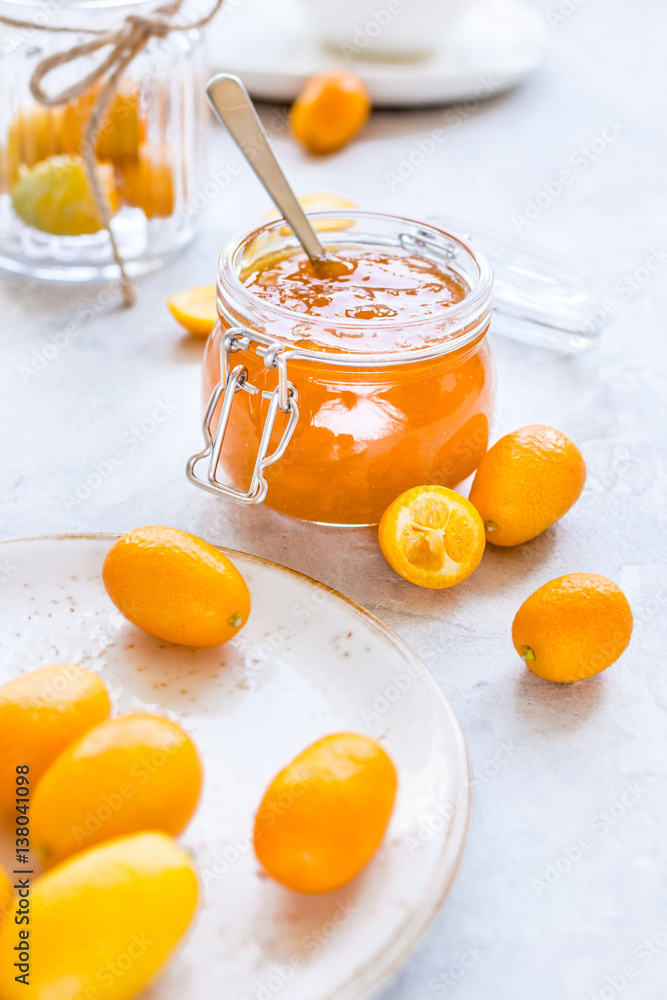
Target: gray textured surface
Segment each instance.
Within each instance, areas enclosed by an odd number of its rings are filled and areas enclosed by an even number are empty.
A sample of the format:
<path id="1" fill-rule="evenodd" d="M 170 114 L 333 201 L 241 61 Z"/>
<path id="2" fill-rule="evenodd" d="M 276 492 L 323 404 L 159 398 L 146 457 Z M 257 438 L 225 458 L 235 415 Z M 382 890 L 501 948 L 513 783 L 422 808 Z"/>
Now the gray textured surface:
<path id="1" fill-rule="evenodd" d="M 526 88 L 477 108 L 447 128 L 447 138 L 412 176 L 391 190 L 384 176 L 443 120 L 443 112 L 376 114 L 360 141 L 328 161 L 310 161 L 278 129 L 276 147 L 298 190 L 340 189 L 366 207 L 420 215 L 446 212 L 513 235 L 512 215 L 569 166 L 575 179 L 521 234 L 526 243 L 569 254 L 593 266 L 618 310 L 598 352 L 571 361 L 498 339 L 499 415 L 495 434 L 533 420 L 553 423 L 576 438 L 589 464 L 588 488 L 578 506 L 554 530 L 515 551 L 489 551 L 475 576 L 449 593 L 423 593 L 393 576 L 379 552 L 372 530 L 337 532 L 294 523 L 265 509 L 240 510 L 190 488 L 183 475 L 184 458 L 198 445 L 200 343 L 182 337 L 162 305 L 165 294 L 175 288 L 213 280 L 217 252 L 226 238 L 265 210 L 265 198 L 245 169 L 208 205 L 199 242 L 164 271 L 140 281 L 140 302 L 132 312 L 114 311 L 95 291 L 2 279 L 2 535 L 7 536 L 80 530 L 125 530 L 140 523 L 165 522 L 284 563 L 342 590 L 399 630 L 433 669 L 461 719 L 478 782 L 468 851 L 450 900 L 429 937 L 386 994 L 388 1000 L 432 998 L 539 1000 L 664 998 L 667 971 L 667 681 L 665 677 L 665 432 L 667 373 L 664 327 L 667 267 L 662 266 L 644 283 L 643 263 L 664 237 L 667 203 L 664 175 L 667 14 L 661 4 L 647 0 L 631 9 L 619 0 L 568 0 L 552 31 L 550 60 Z M 632 645 L 621 661 L 601 677 L 562 691 L 525 672 L 510 643 L 510 622 L 520 603 L 539 583 L 577 569 L 604 572 L 625 588 L 637 620 Z M 621 135 L 584 169 L 571 163 L 579 148 L 600 135 L 608 118 L 622 121 Z M 238 156 L 218 131 L 211 147 L 216 166 Z M 74 319 L 78 334 L 56 352 L 46 345 Z M 102 485 L 87 492 L 79 486 L 101 463 Z M 503 744 L 513 749 L 501 767 L 493 760 Z M 636 291 L 624 292 L 626 274 L 635 275 Z M 284 120 L 266 108 L 265 120 Z"/>

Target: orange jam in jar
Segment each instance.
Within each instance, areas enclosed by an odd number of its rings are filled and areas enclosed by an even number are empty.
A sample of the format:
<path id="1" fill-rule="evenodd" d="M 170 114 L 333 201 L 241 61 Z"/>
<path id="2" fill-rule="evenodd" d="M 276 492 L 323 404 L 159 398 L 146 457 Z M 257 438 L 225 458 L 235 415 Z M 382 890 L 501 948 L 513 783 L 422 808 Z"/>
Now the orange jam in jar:
<path id="1" fill-rule="evenodd" d="M 402 218 L 356 211 L 313 213 L 312 222 L 323 225 L 326 248 L 341 261 L 340 275 L 319 278 L 282 219 L 233 240 L 221 254 L 218 281 L 219 323 L 207 343 L 203 372 L 210 448 L 198 458 L 210 457 L 208 481 L 193 474 L 195 459 L 188 468 L 192 479 L 205 488 L 247 505 L 265 499 L 270 508 L 307 520 L 336 525 L 376 524 L 389 503 L 406 488 L 429 483 L 454 487 L 474 471 L 487 447 L 493 400 L 493 369 L 487 335 L 491 311 L 492 275 L 488 263 L 460 240 L 433 227 Z"/>

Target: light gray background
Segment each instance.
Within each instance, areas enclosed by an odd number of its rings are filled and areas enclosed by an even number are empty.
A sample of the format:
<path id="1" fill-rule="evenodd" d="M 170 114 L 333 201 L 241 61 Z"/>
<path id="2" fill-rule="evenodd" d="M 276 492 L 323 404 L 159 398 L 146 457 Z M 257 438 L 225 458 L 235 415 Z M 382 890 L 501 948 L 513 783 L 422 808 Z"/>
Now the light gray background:
<path id="1" fill-rule="evenodd" d="M 383 560 L 372 530 L 339 531 L 298 524 L 264 508 L 245 510 L 218 502 L 185 483 L 183 460 L 199 446 L 199 342 L 182 336 L 162 304 L 168 291 L 214 280 L 217 253 L 227 238 L 266 210 L 266 198 L 246 168 L 206 206 L 199 241 L 166 269 L 139 282 L 139 304 L 131 311 L 113 310 L 105 292 L 2 278 L 2 391 L 1 531 L 4 536 L 84 530 L 122 530 L 151 521 L 172 524 L 299 569 L 351 596 L 397 629 L 431 666 L 461 719 L 478 782 L 468 849 L 451 897 L 430 935 L 387 992 L 387 1000 L 430 998 L 528 1000 L 664 998 L 667 978 L 667 709 L 664 460 L 667 371 L 665 344 L 667 267 L 662 266 L 645 281 L 644 262 L 665 238 L 665 94 L 667 90 L 667 11 L 658 1 L 562 0 L 563 15 L 550 28 L 550 56 L 543 70 L 522 89 L 446 120 L 443 111 L 375 114 L 360 140 L 329 160 L 309 160 L 285 134 L 283 110 L 263 109 L 281 159 L 298 191 L 339 189 L 366 207 L 422 216 L 440 212 L 515 236 L 514 216 L 565 168 L 575 179 L 520 235 L 527 245 L 556 251 L 592 266 L 617 311 L 598 351 L 570 360 L 496 338 L 499 390 L 497 434 L 528 422 L 550 422 L 575 437 L 590 467 L 586 492 L 574 511 L 542 537 L 514 551 L 489 550 L 474 577 L 448 593 L 425 593 L 396 578 Z M 581 570 L 605 573 L 621 584 L 633 605 L 636 626 L 631 648 L 609 672 L 575 687 L 561 688 L 540 681 L 525 670 L 510 644 L 510 623 L 519 604 L 538 585 L 562 573 Z M 445 128 L 448 137 L 407 180 L 391 189 L 386 177 L 434 128 Z M 585 170 L 572 164 L 578 150 L 602 134 L 607 118 L 621 123 L 619 135 Z M 211 145 L 212 172 L 239 155 L 218 129 Z M 100 486 L 88 491 L 80 485 L 114 454 L 118 461 Z M 78 333 L 54 354 L 46 345 L 73 320 Z M 630 296 L 621 290 L 629 273 L 638 288 Z"/>

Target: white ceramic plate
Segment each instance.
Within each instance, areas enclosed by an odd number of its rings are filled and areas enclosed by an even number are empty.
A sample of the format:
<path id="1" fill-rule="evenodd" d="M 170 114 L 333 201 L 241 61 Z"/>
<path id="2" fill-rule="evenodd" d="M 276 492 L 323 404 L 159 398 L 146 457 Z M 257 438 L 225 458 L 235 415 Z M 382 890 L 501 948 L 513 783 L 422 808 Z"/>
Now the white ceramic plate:
<path id="1" fill-rule="evenodd" d="M 183 949 L 149 991 L 150 1000 L 269 1000 L 279 991 L 281 1000 L 357 1000 L 381 986 L 410 954 L 442 905 L 458 867 L 467 831 L 469 775 L 464 742 L 453 711 L 425 666 L 394 633 L 341 595 L 297 573 L 261 559 L 234 551 L 228 553 L 246 578 L 252 595 L 252 616 L 235 643 L 209 650 L 171 646 L 146 635 L 119 616 L 101 582 L 102 561 L 116 536 L 90 535 L 13 540 L 0 544 L 0 681 L 49 663 L 79 663 L 101 674 L 119 711 L 150 709 L 178 720 L 195 738 L 205 762 L 204 801 L 182 840 L 193 852 L 203 884 L 203 907 Z M 399 770 L 399 796 L 388 834 L 373 862 L 348 887 L 313 898 L 288 891 L 261 873 L 249 840 L 255 809 L 273 774 L 317 737 L 339 730 L 361 731 L 381 740 Z"/>
<path id="2" fill-rule="evenodd" d="M 409 106 L 447 103 L 471 98 L 483 99 L 517 85 L 542 63 L 546 47 L 546 27 L 540 13 L 524 0 L 468 0 L 467 10 L 431 58 L 409 63 L 366 61 L 346 62 L 344 57 L 321 46 L 310 34 L 298 0 L 237 0 L 225 7 L 208 30 L 210 64 L 215 71 L 233 73 L 241 77 L 254 98 L 265 100 L 292 102 L 308 77 L 332 69 L 351 68 L 366 81 L 374 106 Z"/>

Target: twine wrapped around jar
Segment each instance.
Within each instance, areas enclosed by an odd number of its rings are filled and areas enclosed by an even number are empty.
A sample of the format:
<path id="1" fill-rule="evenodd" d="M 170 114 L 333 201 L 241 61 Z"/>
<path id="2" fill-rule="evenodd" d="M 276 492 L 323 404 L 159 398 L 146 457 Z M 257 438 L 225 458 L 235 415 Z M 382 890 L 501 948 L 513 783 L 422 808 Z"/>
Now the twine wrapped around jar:
<path id="1" fill-rule="evenodd" d="M 0 15 L 0 22 L 16 28 L 34 29 L 52 32 L 86 34 L 95 36 L 89 40 L 43 58 L 35 68 L 30 79 L 30 92 L 37 102 L 46 106 L 64 104 L 88 91 L 96 81 L 105 80 L 96 98 L 83 135 L 82 152 L 85 167 L 95 202 L 109 236 L 114 260 L 119 267 L 124 303 L 130 307 L 136 300 L 133 282 L 127 272 L 112 229 L 110 207 L 97 175 L 95 155 L 96 138 L 105 114 L 125 70 L 137 55 L 146 48 L 151 38 L 164 38 L 173 32 L 181 32 L 202 28 L 212 20 L 222 6 L 223 0 L 215 0 L 212 9 L 198 20 L 181 24 L 174 22 L 186 0 L 174 0 L 158 7 L 148 15 L 128 14 L 117 29 L 102 29 L 41 25 Z M 51 72 L 61 66 L 111 46 L 111 50 L 94 69 L 77 82 L 50 96 L 44 89 L 43 80 Z"/>

